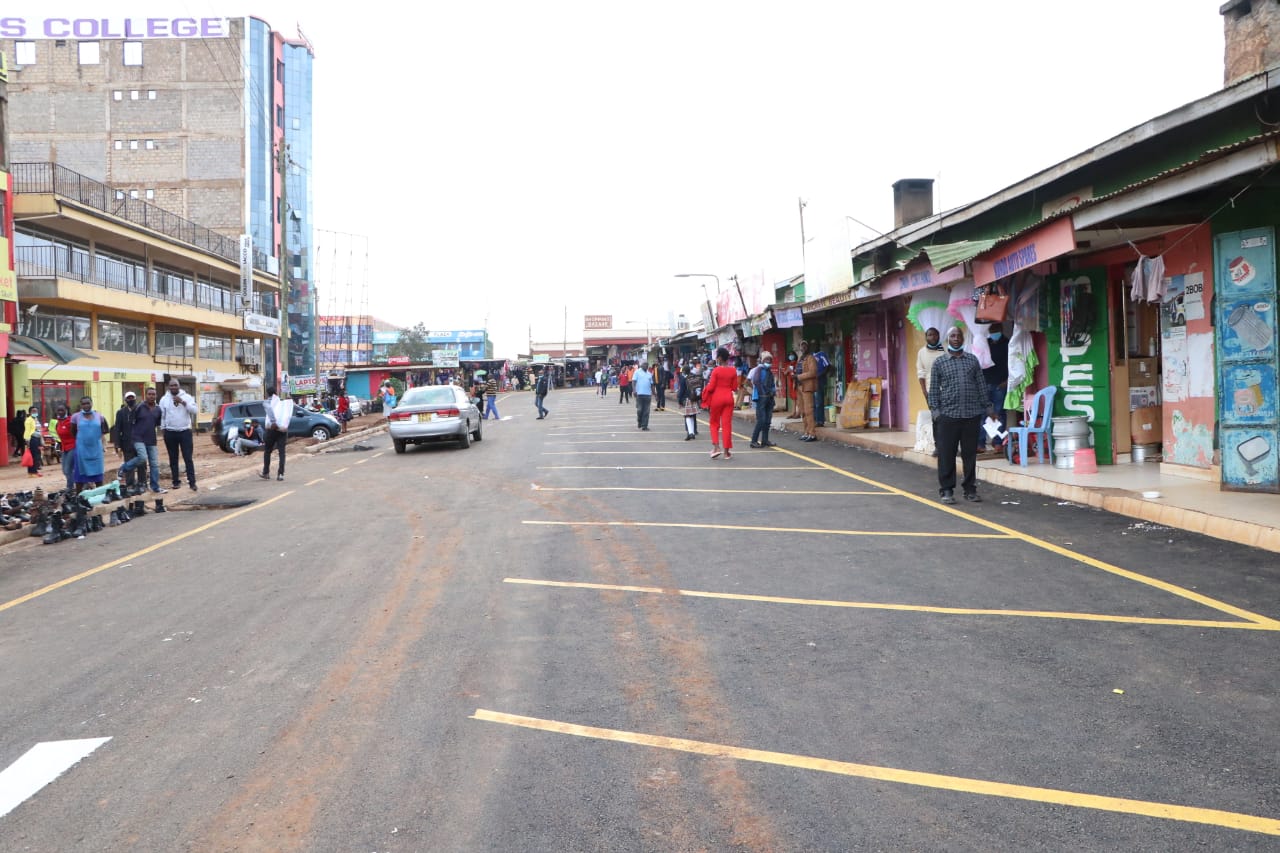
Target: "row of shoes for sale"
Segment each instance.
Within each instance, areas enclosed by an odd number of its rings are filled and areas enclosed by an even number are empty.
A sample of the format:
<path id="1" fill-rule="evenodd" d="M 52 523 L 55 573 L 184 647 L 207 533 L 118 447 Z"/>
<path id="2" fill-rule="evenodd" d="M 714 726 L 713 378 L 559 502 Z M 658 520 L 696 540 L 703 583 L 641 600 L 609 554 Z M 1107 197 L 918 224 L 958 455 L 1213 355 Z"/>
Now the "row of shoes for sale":
<path id="1" fill-rule="evenodd" d="M 53 544 L 68 539 L 81 539 L 90 533 L 99 531 L 109 526 L 113 527 L 146 513 L 145 501 L 136 496 L 143 492 L 135 487 L 126 487 L 126 496 L 121 495 L 118 487 L 113 486 L 104 490 L 97 502 L 84 493 L 63 490 L 47 493 L 40 487 L 31 491 L 15 492 L 0 496 L 0 529 L 17 530 L 26 527 L 31 537 L 41 537 L 43 544 Z M 112 503 L 116 501 L 126 502 L 109 513 L 109 522 L 104 522 L 101 514 L 94 512 L 96 503 Z M 162 499 L 156 498 L 153 512 L 166 512 Z M 130 504 L 126 498 L 134 498 Z"/>

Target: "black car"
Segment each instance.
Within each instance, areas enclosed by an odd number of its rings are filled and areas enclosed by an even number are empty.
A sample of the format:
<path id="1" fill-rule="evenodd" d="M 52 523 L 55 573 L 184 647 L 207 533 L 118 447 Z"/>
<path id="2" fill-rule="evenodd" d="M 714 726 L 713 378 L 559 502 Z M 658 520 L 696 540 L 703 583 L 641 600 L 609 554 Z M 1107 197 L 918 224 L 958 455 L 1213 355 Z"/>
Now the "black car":
<path id="1" fill-rule="evenodd" d="M 233 452 L 230 442 L 231 437 L 238 432 L 246 419 L 251 419 L 260 427 L 265 427 L 265 400 L 256 400 L 224 404 L 211 424 L 211 438 L 223 452 Z M 341 425 L 333 416 L 327 413 L 309 411 L 295 404 L 288 430 L 289 437 L 310 437 L 320 441 L 328 440 L 341 432 Z"/>

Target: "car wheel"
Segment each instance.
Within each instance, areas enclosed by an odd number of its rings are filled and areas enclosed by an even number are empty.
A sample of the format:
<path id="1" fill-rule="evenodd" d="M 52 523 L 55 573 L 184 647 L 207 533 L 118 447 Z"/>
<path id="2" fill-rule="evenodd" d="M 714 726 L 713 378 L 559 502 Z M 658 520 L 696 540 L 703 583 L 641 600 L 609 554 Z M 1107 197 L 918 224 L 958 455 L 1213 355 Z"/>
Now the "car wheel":
<path id="1" fill-rule="evenodd" d="M 329 429 L 323 426 L 317 426 L 311 431 L 311 436 L 318 441 L 326 441 L 332 438 L 332 434 Z"/>
<path id="2" fill-rule="evenodd" d="M 472 434 L 474 442 L 478 442 L 482 441 L 482 424 L 477 422 L 476 428 Z"/>
<path id="3" fill-rule="evenodd" d="M 471 431 L 467 429 L 464 424 L 464 429 L 459 436 L 458 441 L 458 445 L 460 449 L 468 449 L 471 445 Z"/>
<path id="4" fill-rule="evenodd" d="M 406 441 L 401 439 L 393 439 L 393 443 L 394 449 L 397 454 L 402 454 L 406 452 Z"/>

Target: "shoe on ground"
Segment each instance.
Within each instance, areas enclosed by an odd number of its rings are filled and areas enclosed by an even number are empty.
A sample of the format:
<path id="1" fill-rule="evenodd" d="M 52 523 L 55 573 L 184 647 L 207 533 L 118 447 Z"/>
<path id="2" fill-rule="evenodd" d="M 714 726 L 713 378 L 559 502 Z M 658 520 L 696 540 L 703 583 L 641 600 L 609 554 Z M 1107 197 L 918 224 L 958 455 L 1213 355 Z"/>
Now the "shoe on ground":
<path id="1" fill-rule="evenodd" d="M 650 431 L 648 426 L 644 427 L 641 427 L 642 431 Z"/>
<path id="2" fill-rule="evenodd" d="M 944 492 L 940 498 L 940 502 L 944 504 L 953 505 L 957 503 L 953 493 L 949 492 Z"/>
<path id="3" fill-rule="evenodd" d="M 757 442 L 751 442 L 748 446 L 753 449 L 758 449 L 764 446 Z"/>
<path id="4" fill-rule="evenodd" d="M 161 487 L 158 487 L 151 489 L 152 492 L 158 494 L 164 494 L 168 492 L 168 490 Z"/>
<path id="5" fill-rule="evenodd" d="M 763 447 L 775 447 L 779 446 L 775 443 L 771 442 L 765 442 L 760 445 Z"/>
<path id="6" fill-rule="evenodd" d="M 175 480 L 171 486 L 171 490 L 177 491 L 181 486 L 180 482 Z"/>
<path id="7" fill-rule="evenodd" d="M 270 480 L 270 477 L 268 473 L 264 472 L 263 472 L 259 474 L 260 479 L 266 480 Z"/>
<path id="8" fill-rule="evenodd" d="M 194 491 L 198 491 L 198 487 L 196 483 L 192 482 L 189 486 L 190 489 L 194 492 Z"/>
<path id="9" fill-rule="evenodd" d="M 982 502 L 982 498 L 975 492 L 963 494 L 966 501 L 977 503 L 978 502 Z"/>
<path id="10" fill-rule="evenodd" d="M 276 479 L 278 480 L 276 481 L 284 481 L 284 475 L 282 474 L 278 474 Z"/>

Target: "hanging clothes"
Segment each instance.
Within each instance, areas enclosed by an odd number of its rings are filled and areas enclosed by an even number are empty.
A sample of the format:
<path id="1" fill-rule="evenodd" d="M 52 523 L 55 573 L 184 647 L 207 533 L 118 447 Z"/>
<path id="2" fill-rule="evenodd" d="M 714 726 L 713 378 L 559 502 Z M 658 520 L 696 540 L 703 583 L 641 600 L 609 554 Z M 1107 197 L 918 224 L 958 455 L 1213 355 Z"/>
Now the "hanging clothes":
<path id="1" fill-rule="evenodd" d="M 1158 304 L 1162 303 L 1165 290 L 1165 278 L 1164 274 L 1165 266 L 1162 255 L 1144 260 L 1145 298 L 1147 302 Z"/>

